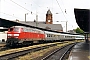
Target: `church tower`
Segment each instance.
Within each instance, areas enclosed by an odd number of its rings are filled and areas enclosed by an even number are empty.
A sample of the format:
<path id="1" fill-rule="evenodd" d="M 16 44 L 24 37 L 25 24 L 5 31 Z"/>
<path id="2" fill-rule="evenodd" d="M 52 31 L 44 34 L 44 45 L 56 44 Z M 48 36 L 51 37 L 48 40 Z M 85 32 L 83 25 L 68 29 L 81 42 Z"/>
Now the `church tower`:
<path id="1" fill-rule="evenodd" d="M 53 24 L 52 15 L 51 11 L 49 10 L 51 9 L 49 9 L 46 14 L 46 24 Z"/>

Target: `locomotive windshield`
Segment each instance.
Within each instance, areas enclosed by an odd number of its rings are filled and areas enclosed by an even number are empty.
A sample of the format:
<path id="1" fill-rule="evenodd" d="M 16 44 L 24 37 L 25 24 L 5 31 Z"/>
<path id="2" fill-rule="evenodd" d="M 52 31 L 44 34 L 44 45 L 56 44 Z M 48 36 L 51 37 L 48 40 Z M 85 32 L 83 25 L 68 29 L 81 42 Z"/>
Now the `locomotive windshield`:
<path id="1" fill-rule="evenodd" d="M 10 27 L 9 32 L 13 31 L 13 28 L 11 28 Z"/>
<path id="2" fill-rule="evenodd" d="M 14 32 L 19 32 L 19 28 L 14 28 Z"/>
<path id="3" fill-rule="evenodd" d="M 9 32 L 14 31 L 15 32 L 19 32 L 19 28 L 11 28 L 10 27 Z"/>

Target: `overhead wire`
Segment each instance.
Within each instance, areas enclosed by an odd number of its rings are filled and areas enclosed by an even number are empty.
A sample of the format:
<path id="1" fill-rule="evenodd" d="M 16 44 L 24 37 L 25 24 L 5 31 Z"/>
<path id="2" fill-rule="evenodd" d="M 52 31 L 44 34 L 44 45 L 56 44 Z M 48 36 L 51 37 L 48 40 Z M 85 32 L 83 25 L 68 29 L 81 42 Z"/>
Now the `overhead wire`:
<path id="1" fill-rule="evenodd" d="M 61 0 L 64 7 L 65 7 L 63 1 Z M 65 10 L 66 15 L 67 13 L 66 8 Z M 72 25 L 70 22 L 69 25 Z M 69 21 L 68 20 L 68 22 L 69 22 Z"/>
<path id="2" fill-rule="evenodd" d="M 20 5 L 12 0 L 9 0 L 12 2 L 24 9 L 30 12 L 31 12 L 31 11 Z"/>
<path id="3" fill-rule="evenodd" d="M 0 12 L 0 13 L 10 16 L 21 19 L 21 18 L 14 16 L 14 14 L 12 15 L 2 12 Z"/>
<path id="4" fill-rule="evenodd" d="M 29 10 L 17 3 L 12 0 L 9 0 L 12 2 L 24 9 L 28 11 L 32 14 L 36 15 L 36 13 L 33 13 L 33 12 Z M 41 16 L 40 18 L 42 19 Z"/>
<path id="5" fill-rule="evenodd" d="M 67 19 L 64 13 L 63 12 L 63 11 L 58 1 L 59 0 L 56 0 L 57 3 L 59 7 L 65 18 L 67 21 Z"/>
<path id="6" fill-rule="evenodd" d="M 14 17 L 15 18 L 17 18 L 22 19 L 18 17 L 13 14 L 9 14 L 1 11 L 0 12 L 1 15 L 0 16 L 2 16 L 2 14 Z M 3 1 L 6 2 L 5 0 Z M 1 8 L 1 10 L 2 10 L 2 9 Z M 0 17 L 1 18 L 3 17 Z"/>

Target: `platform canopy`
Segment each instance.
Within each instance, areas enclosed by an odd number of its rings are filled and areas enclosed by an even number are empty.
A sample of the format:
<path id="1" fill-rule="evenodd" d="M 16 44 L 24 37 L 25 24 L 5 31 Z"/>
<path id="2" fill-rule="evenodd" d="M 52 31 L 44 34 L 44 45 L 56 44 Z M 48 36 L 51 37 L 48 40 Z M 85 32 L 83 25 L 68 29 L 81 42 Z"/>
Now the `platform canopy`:
<path id="1" fill-rule="evenodd" d="M 12 21 L 5 19 L 0 18 L 0 27 L 11 28 L 9 27 L 16 26 L 23 26 L 35 28 L 41 29 L 40 28 L 29 25 L 26 23 L 21 23 L 14 21 Z"/>
<path id="2" fill-rule="evenodd" d="M 80 28 L 85 32 L 86 32 L 90 33 L 90 10 L 88 9 L 79 9 L 75 8 L 74 11 L 75 16 L 76 20 L 77 23 Z"/>

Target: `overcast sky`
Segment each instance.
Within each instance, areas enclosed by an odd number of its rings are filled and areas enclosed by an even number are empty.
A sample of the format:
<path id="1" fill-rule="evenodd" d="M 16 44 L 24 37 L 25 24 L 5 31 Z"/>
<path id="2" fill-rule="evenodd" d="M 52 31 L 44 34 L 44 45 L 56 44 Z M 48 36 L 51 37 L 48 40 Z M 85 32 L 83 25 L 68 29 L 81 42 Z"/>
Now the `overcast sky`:
<path id="1" fill-rule="evenodd" d="M 50 9 L 53 15 L 53 23 L 56 24 L 62 24 L 64 31 L 66 31 L 66 22 L 64 21 L 68 21 L 67 26 L 69 31 L 70 30 L 77 28 L 78 26 L 75 19 L 74 12 L 74 8 L 80 8 L 84 9 L 82 8 L 90 9 L 90 0 L 0 0 L 0 18 L 8 19 L 13 21 L 17 19 L 21 21 L 24 21 L 25 19 L 25 14 L 28 13 L 27 16 L 27 21 L 34 21 L 36 18 L 36 13 L 38 16 L 38 21 L 45 21 L 46 19 L 46 14 L 48 9 Z M 66 14 L 65 12 L 66 9 Z M 60 22 L 63 21 L 65 22 Z"/>

